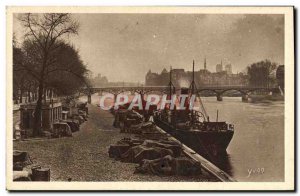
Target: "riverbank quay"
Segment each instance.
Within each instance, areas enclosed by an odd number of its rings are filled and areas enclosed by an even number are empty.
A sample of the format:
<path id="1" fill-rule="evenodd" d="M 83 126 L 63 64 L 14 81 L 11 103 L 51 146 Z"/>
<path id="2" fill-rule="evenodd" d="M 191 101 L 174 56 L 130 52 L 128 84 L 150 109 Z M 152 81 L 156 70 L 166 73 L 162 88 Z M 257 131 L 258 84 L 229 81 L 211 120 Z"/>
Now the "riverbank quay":
<path id="1" fill-rule="evenodd" d="M 163 176 L 143 174 L 134 173 L 135 169 L 138 165 L 134 163 L 126 163 L 118 161 L 112 158 L 109 158 L 108 153 L 109 146 L 126 137 L 130 137 L 133 135 L 126 133 L 120 133 L 120 129 L 112 127 L 114 118 L 112 114 L 107 111 L 104 111 L 93 105 L 89 105 L 89 120 L 82 124 L 80 131 L 74 133 L 72 137 L 66 137 L 51 139 L 46 139 L 19 141 L 13 141 L 13 150 L 19 150 L 28 152 L 33 163 L 41 165 L 44 167 L 50 168 L 51 172 L 50 179 L 52 181 L 157 181 L 167 181 L 171 182 L 184 181 L 192 181 L 196 182 L 207 181 L 220 181 L 205 170 L 198 176 Z"/>
<path id="2" fill-rule="evenodd" d="M 223 182 L 233 182 L 237 181 L 225 172 L 220 169 L 212 163 L 203 157 L 187 146 L 183 144 L 182 146 L 183 150 L 183 153 L 189 158 L 193 160 L 201 163 L 201 167 L 210 174 L 212 175 L 219 180 Z M 173 141 L 179 142 L 176 138 L 172 137 L 170 137 L 170 140 Z M 166 132 L 160 128 L 158 128 L 159 132 L 165 134 Z"/>

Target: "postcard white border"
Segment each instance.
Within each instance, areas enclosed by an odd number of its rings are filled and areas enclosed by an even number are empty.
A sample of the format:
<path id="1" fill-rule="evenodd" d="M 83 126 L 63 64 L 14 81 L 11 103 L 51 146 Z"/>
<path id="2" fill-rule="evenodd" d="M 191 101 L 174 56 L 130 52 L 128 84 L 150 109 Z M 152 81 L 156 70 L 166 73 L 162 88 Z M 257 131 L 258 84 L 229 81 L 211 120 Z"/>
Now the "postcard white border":
<path id="1" fill-rule="evenodd" d="M 39 6 L 35 7 L 19 7 L 7 7 L 6 19 L 7 23 L 6 47 L 7 57 L 7 120 L 6 141 L 7 145 L 6 154 L 6 185 L 8 190 L 293 190 L 294 188 L 294 103 L 294 30 L 293 7 L 201 7 L 111 7 L 81 7 L 57 6 L 43 7 Z M 285 93 L 285 143 L 285 182 L 13 182 L 12 179 L 12 123 L 12 107 L 13 105 L 12 98 L 12 29 L 13 13 L 24 13 L 29 12 L 42 13 L 46 12 L 69 13 L 168 13 L 189 14 L 193 13 L 204 14 L 285 14 Z"/>

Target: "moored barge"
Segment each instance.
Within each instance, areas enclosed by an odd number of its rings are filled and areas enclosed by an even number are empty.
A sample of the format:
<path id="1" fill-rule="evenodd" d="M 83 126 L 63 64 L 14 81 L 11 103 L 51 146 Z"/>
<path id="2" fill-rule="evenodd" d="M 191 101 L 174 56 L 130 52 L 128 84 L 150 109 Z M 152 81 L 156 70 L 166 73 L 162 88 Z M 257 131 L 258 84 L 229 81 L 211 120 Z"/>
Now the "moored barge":
<path id="1" fill-rule="evenodd" d="M 234 125 L 228 123 L 224 121 L 220 122 L 217 120 L 214 122 L 210 120 L 206 112 L 203 104 L 199 95 L 198 98 L 201 107 L 200 107 L 202 111 L 197 111 L 188 107 L 192 103 L 188 102 L 192 99 L 186 99 L 188 100 L 185 104 L 188 109 L 182 110 L 171 110 L 167 108 L 162 110 L 157 110 L 154 114 L 153 119 L 156 125 L 164 130 L 201 155 L 214 162 L 218 157 L 226 154 L 226 150 L 229 144 L 233 137 L 234 133 Z M 189 98 L 193 95 L 197 94 L 196 90 L 196 86 L 194 80 L 194 61 L 193 63 L 193 76 L 191 84 L 189 88 L 181 88 L 181 94 L 187 94 Z M 169 85 L 170 89 L 169 96 L 170 97 L 174 94 L 175 88 L 172 83 L 171 79 L 172 69 L 170 72 L 170 81 Z"/>

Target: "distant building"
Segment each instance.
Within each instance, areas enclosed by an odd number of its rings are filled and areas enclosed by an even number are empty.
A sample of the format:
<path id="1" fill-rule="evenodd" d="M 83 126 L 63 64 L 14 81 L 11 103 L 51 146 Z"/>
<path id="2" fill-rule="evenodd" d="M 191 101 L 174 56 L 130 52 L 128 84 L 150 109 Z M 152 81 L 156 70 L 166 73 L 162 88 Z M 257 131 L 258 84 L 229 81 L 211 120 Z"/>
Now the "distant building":
<path id="1" fill-rule="evenodd" d="M 216 72 L 222 72 L 223 71 L 223 67 L 222 62 L 221 60 L 221 64 L 217 64 L 216 67 Z"/>
<path id="2" fill-rule="evenodd" d="M 108 82 L 108 80 L 106 76 L 101 76 L 101 74 L 98 74 L 92 81 L 93 85 L 99 87 L 107 86 Z"/>
<path id="3" fill-rule="evenodd" d="M 169 72 L 165 69 L 167 68 L 164 68 L 161 73 L 161 74 L 165 74 Z M 150 71 L 151 71 L 151 70 L 150 69 Z"/>
<path id="4" fill-rule="evenodd" d="M 225 64 L 225 70 L 227 73 L 228 74 L 232 74 L 232 65 L 231 64 L 227 64 L 226 66 Z"/>
<path id="5" fill-rule="evenodd" d="M 204 62 L 204 69 L 200 69 L 199 71 L 195 71 L 195 82 L 197 86 L 221 86 L 228 85 L 248 85 L 248 77 L 242 73 L 232 74 L 232 67 L 227 68 L 228 70 L 223 71 L 221 63 L 217 72 L 212 73 L 206 69 L 206 59 Z M 160 74 L 151 72 L 151 70 L 148 71 L 145 78 L 145 86 L 160 86 L 167 85 L 169 82 L 170 71 L 169 73 L 165 68 Z M 189 87 L 192 79 L 192 71 L 186 71 L 183 69 L 172 69 L 172 83 L 177 87 Z"/>
<path id="6" fill-rule="evenodd" d="M 145 84 L 138 82 L 128 82 L 120 81 L 112 82 L 108 81 L 107 77 L 100 74 L 99 74 L 91 80 L 93 86 L 96 87 L 121 87 L 136 86 L 140 86 Z M 151 70 L 149 70 L 149 72 L 147 74 L 149 78 L 146 79 L 149 81 L 151 81 L 156 77 L 151 75 Z M 157 73 L 156 75 L 158 75 Z"/>
<path id="7" fill-rule="evenodd" d="M 185 76 L 186 74 L 184 69 L 173 69 L 172 72 L 172 80 L 177 81 L 181 80 L 181 79 L 185 78 Z"/>
<path id="8" fill-rule="evenodd" d="M 145 81 L 145 85 L 148 86 L 159 86 L 161 83 L 161 85 L 166 84 L 168 84 L 169 80 L 169 72 L 165 69 L 167 68 L 164 68 L 161 73 L 161 74 L 151 72 L 151 70 L 148 71 L 146 75 Z M 175 73 L 177 73 L 176 70 Z M 173 71 L 172 73 L 174 73 Z"/>

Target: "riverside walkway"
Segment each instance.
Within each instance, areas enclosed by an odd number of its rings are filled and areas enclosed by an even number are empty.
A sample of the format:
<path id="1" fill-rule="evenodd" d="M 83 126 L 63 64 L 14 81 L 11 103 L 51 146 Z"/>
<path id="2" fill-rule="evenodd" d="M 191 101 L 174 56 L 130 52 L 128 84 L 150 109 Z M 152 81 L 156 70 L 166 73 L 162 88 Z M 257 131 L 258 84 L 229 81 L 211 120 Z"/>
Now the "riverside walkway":
<path id="1" fill-rule="evenodd" d="M 214 177 L 205 171 L 199 176 L 163 176 L 139 174 L 134 173 L 137 164 L 120 162 L 108 157 L 108 149 L 110 145 L 115 143 L 125 137 L 130 137 L 130 135 L 125 133 L 120 133 L 119 129 L 113 127 L 113 116 L 107 111 L 100 110 L 96 105 L 89 105 L 89 117 L 87 121 L 80 126 L 80 131 L 73 133 L 73 137 L 69 137 L 53 139 L 32 140 L 24 141 L 14 141 L 13 145 L 14 149 L 18 150 L 27 151 L 34 163 L 51 169 L 51 181 L 193 181 L 197 182 L 206 181 L 219 181 Z"/>

